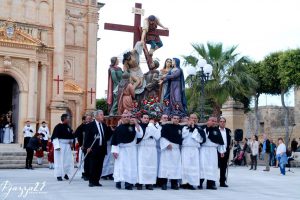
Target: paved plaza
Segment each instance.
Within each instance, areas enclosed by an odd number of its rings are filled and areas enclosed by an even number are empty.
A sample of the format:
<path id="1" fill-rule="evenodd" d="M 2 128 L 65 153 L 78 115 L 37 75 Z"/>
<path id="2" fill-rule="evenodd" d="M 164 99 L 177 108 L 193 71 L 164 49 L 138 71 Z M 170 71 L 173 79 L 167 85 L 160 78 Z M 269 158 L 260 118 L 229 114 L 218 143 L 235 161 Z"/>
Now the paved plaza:
<path id="1" fill-rule="evenodd" d="M 158 189 L 151 191 L 144 190 L 140 191 L 135 190 L 131 191 L 121 190 L 117 190 L 113 181 L 102 180 L 103 187 L 95 187 L 91 188 L 87 186 L 87 182 L 83 181 L 80 177 L 81 173 L 78 173 L 74 180 L 70 185 L 67 181 L 57 182 L 53 175 L 53 171 L 46 168 L 41 168 L 33 170 L 20 169 L 10 170 L 0 170 L 0 200 L 15 200 L 19 199 L 42 200 L 75 200 L 88 199 L 110 200 L 114 199 L 123 200 L 157 200 L 161 199 L 168 200 L 173 200 L 186 199 L 190 200 L 202 199 L 206 200 L 211 199 L 240 199 L 244 200 L 251 199 L 262 199 L 264 200 L 273 199 L 295 200 L 300 199 L 300 168 L 291 170 L 295 173 L 287 172 L 286 176 L 279 175 L 279 169 L 271 168 L 271 172 L 262 172 L 263 167 L 261 165 L 257 171 L 251 171 L 244 167 L 233 167 L 229 167 L 229 181 L 228 179 L 229 188 L 220 188 L 216 191 L 205 190 L 198 190 L 192 191 L 183 189 L 176 191 L 169 189 L 165 191 Z"/>

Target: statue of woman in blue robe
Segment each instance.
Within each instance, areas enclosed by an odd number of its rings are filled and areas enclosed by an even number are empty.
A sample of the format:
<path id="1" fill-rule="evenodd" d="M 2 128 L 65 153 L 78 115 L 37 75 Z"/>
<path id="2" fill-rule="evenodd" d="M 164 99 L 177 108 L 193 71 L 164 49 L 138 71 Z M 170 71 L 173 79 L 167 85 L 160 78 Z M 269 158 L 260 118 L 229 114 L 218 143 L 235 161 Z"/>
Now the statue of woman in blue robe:
<path id="1" fill-rule="evenodd" d="M 168 87 L 166 92 L 164 96 L 164 102 L 168 101 L 169 102 L 164 111 L 167 114 L 171 115 L 176 113 L 176 114 L 182 116 L 180 117 L 186 116 L 187 110 L 187 103 L 185 93 L 185 82 L 183 72 L 181 68 L 180 67 L 180 60 L 177 58 L 173 58 L 172 64 L 172 68 L 168 73 L 168 74 L 163 76 L 163 82 L 168 82 Z"/>

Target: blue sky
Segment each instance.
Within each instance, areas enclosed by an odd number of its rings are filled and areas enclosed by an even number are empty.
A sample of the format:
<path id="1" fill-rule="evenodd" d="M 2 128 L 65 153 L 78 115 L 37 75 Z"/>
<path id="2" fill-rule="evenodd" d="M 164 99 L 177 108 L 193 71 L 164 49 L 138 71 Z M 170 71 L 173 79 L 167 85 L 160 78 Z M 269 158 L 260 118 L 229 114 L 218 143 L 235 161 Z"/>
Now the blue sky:
<path id="1" fill-rule="evenodd" d="M 192 53 L 191 43 L 222 42 L 226 48 L 233 45 L 238 45 L 237 53 L 248 56 L 252 59 L 258 61 L 271 52 L 292 48 L 296 48 L 300 46 L 300 14 L 299 10 L 300 6 L 300 1 L 294 0 L 187 0 L 183 1 L 175 0 L 140 0 L 138 2 L 143 4 L 145 11 L 143 18 L 152 14 L 158 16 L 163 24 L 170 29 L 170 37 L 162 37 L 164 46 L 156 52 L 154 56 L 160 59 L 162 66 L 165 59 L 169 57 L 178 57 Z M 99 30 L 98 37 L 101 38 L 98 44 L 98 66 L 97 98 L 101 98 L 105 96 L 105 91 L 107 88 L 107 70 L 112 56 L 121 56 L 123 52 L 132 48 L 133 35 L 128 33 L 104 30 L 104 23 L 107 22 L 128 25 L 133 25 L 134 16 L 131 11 L 136 1 L 130 0 L 101 0 L 105 5 L 100 11 Z M 260 105 L 280 105 L 280 98 L 273 96 L 266 97 L 263 95 L 260 99 Z M 287 105 L 294 106 L 293 92 L 291 92 L 287 99 Z M 148 67 L 142 66 L 142 70 L 146 72 Z"/>

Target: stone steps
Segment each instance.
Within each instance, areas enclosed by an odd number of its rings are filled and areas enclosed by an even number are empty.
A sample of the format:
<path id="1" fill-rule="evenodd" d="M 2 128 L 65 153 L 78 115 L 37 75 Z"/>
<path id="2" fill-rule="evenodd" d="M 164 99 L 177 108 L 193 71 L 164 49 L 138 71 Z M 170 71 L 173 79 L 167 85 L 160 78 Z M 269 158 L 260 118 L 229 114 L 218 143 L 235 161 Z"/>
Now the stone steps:
<path id="1" fill-rule="evenodd" d="M 19 144 L 0 144 L 0 169 L 21 169 L 25 168 L 26 157 L 26 153 L 27 154 L 25 149 L 21 148 Z M 34 155 L 33 160 L 33 168 L 47 168 L 48 166 L 47 152 L 44 152 L 43 165 L 37 165 L 37 159 Z M 74 157 L 75 159 L 75 152 L 73 152 Z"/>
<path id="2" fill-rule="evenodd" d="M 26 154 L 26 150 L 22 148 L 21 148 L 19 144 L 0 144 L 0 169 L 21 169 L 25 168 Z M 37 159 L 34 155 L 33 160 L 33 167 L 35 168 L 48 167 L 47 154 L 45 151 L 44 154 L 43 165 L 37 165 Z"/>
<path id="3" fill-rule="evenodd" d="M 0 169 L 24 169 L 25 167 L 25 163 L 21 164 L 0 164 Z M 41 165 L 33 164 L 32 163 L 34 169 L 35 168 L 48 168 L 48 165 L 46 164 Z"/>

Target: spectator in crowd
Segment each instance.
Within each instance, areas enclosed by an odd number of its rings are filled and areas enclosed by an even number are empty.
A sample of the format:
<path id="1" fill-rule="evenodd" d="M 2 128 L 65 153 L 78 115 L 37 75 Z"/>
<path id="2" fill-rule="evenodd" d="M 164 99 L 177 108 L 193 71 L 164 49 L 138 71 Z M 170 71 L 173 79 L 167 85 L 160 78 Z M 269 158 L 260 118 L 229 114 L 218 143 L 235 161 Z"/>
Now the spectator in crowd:
<path id="1" fill-rule="evenodd" d="M 287 161 L 286 147 L 284 143 L 282 138 L 278 138 L 278 143 L 279 143 L 278 147 L 276 151 L 276 155 L 278 159 L 279 169 L 280 167 L 280 173 L 283 175 L 285 175 L 285 166 L 288 162 Z"/>
<path id="2" fill-rule="evenodd" d="M 251 155 L 250 154 L 251 160 L 251 166 L 250 170 L 256 170 L 257 168 L 257 158 L 259 149 L 258 138 L 256 135 L 252 135 L 250 143 Z"/>
<path id="3" fill-rule="evenodd" d="M 292 152 L 295 152 L 297 150 L 298 144 L 298 143 L 294 137 L 293 140 L 291 142 L 291 148 Z M 299 137 L 299 139 L 300 139 L 300 138 Z"/>
<path id="4" fill-rule="evenodd" d="M 270 154 L 270 160 L 269 165 L 272 166 L 276 166 L 276 145 L 273 140 L 274 139 L 270 139 L 270 149 L 271 147 Z"/>

